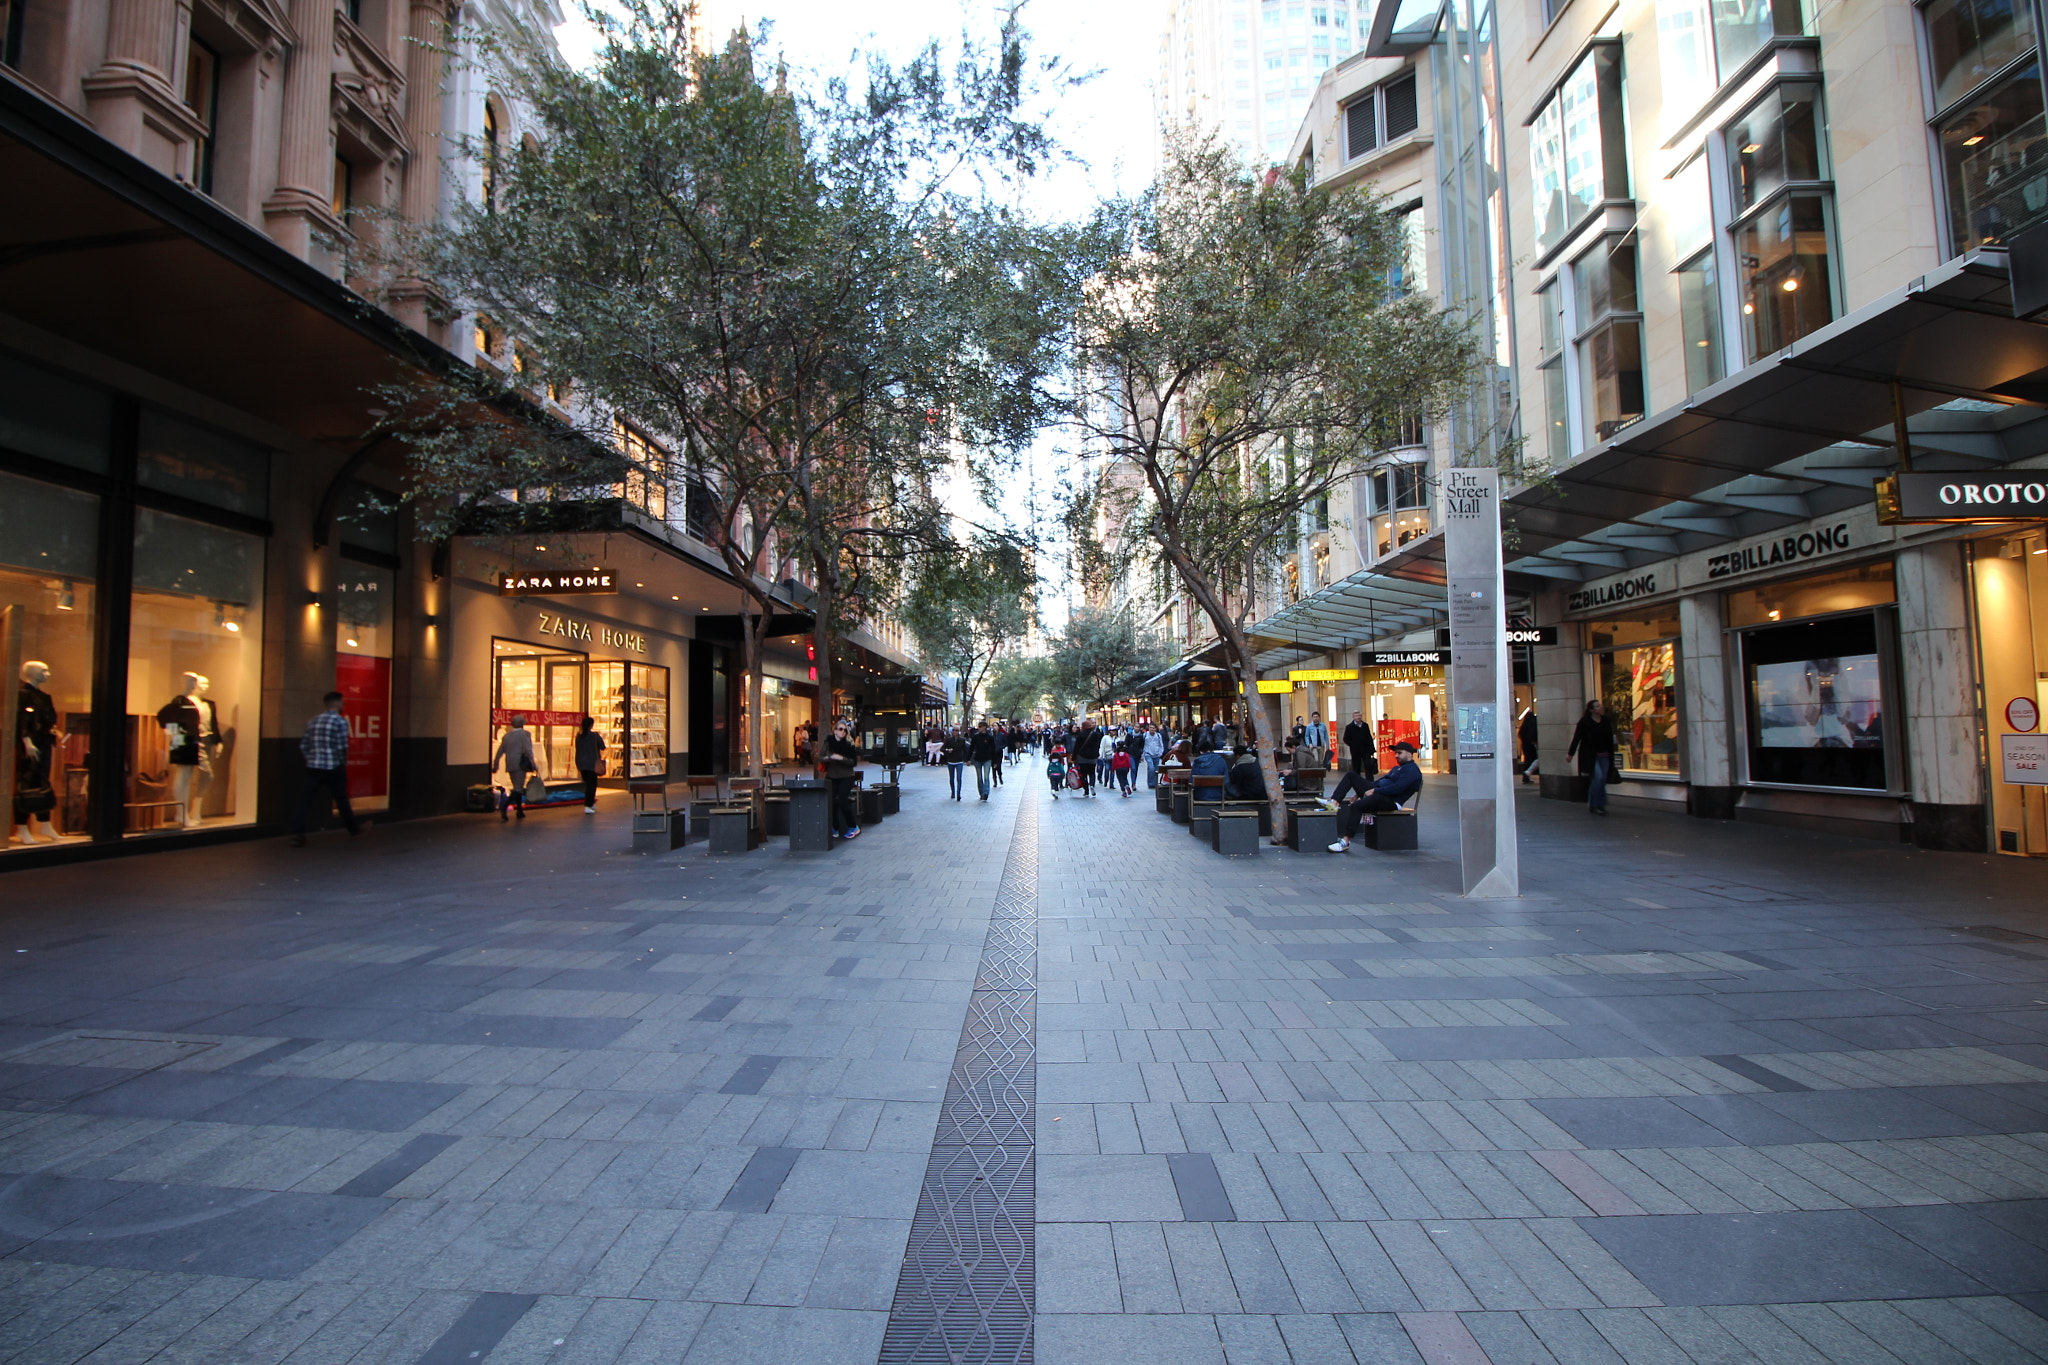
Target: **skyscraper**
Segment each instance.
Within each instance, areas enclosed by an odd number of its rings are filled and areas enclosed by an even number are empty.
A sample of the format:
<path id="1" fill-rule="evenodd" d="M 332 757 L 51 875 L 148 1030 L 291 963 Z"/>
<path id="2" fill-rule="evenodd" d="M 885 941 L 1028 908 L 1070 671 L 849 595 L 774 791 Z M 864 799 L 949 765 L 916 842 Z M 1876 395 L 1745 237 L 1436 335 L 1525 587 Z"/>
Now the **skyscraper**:
<path id="1" fill-rule="evenodd" d="M 1362 46 L 1371 12 L 1349 0 L 1168 0 L 1160 45 L 1157 93 L 1161 125 L 1211 129 L 1255 163 L 1284 156 L 1321 72 Z"/>

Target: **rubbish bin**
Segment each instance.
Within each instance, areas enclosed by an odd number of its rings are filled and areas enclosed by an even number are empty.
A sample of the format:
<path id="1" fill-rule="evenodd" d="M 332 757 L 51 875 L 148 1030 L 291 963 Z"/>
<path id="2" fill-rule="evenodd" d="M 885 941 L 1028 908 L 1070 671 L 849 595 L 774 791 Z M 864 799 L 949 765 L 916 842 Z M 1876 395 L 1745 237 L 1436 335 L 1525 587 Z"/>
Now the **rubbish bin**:
<path id="1" fill-rule="evenodd" d="M 862 786 L 857 792 L 860 822 L 863 827 L 880 823 L 884 816 L 884 805 L 882 792 L 879 787 Z"/>
<path id="2" fill-rule="evenodd" d="M 900 784 L 893 782 L 876 785 L 873 789 L 880 794 L 882 815 L 886 816 L 900 813 Z"/>
<path id="3" fill-rule="evenodd" d="M 827 782 L 811 780 L 788 782 L 790 851 L 830 851 L 834 845 L 832 833 L 831 792 Z"/>

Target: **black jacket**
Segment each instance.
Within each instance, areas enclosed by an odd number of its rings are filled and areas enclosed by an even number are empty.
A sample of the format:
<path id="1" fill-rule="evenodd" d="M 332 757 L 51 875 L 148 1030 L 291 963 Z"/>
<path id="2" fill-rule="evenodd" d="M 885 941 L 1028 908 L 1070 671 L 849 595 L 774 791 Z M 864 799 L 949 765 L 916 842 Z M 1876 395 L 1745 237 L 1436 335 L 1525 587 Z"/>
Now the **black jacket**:
<path id="1" fill-rule="evenodd" d="M 976 730 L 967 744 L 970 760 L 976 762 L 993 762 L 997 759 L 999 751 L 994 735 L 989 730 Z"/>
<path id="2" fill-rule="evenodd" d="M 1078 734 L 1072 746 L 1073 757 L 1077 760 L 1093 763 L 1099 759 L 1104 736 L 1100 728 L 1091 728 Z"/>
<path id="3" fill-rule="evenodd" d="M 946 764 L 966 762 L 968 758 L 968 745 L 965 739 L 956 735 L 948 735 L 941 742 L 940 760 Z"/>
<path id="4" fill-rule="evenodd" d="M 1604 716 L 1598 720 L 1584 716 L 1578 723 L 1572 740 L 1567 750 L 1566 758 L 1577 756 L 1579 774 L 1591 775 L 1595 757 L 1601 754 L 1613 755 L 1616 745 L 1612 723 Z"/>
<path id="5" fill-rule="evenodd" d="M 1538 718 L 1533 710 L 1526 713 L 1518 726 L 1518 739 L 1525 759 L 1533 759 L 1538 752 L 1539 730 Z"/>
<path id="6" fill-rule="evenodd" d="M 1370 726 L 1361 721 L 1347 723 L 1341 735 L 1341 744 L 1362 766 L 1367 759 L 1376 759 L 1376 748 Z"/>
<path id="7" fill-rule="evenodd" d="M 824 748 L 827 774 L 828 779 L 840 780 L 850 779 L 854 776 L 859 760 L 858 750 L 851 741 L 834 736 L 826 740 Z"/>
<path id="8" fill-rule="evenodd" d="M 1232 765 L 1226 777 L 1226 791 L 1231 798 L 1251 800 L 1266 798 L 1262 767 L 1255 757 L 1249 757 L 1249 761 L 1241 759 Z"/>

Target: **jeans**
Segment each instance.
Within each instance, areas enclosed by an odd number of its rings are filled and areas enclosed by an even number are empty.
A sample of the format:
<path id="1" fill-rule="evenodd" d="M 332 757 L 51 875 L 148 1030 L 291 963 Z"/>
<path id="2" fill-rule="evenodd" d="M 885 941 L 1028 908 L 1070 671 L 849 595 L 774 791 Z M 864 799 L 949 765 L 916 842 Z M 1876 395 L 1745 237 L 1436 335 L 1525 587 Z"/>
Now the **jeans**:
<path id="1" fill-rule="evenodd" d="M 990 779 L 994 787 L 1002 786 L 1003 760 L 999 755 L 989 766 Z"/>
<path id="2" fill-rule="evenodd" d="M 1096 780 L 1098 785 L 1107 786 L 1112 780 L 1113 769 L 1111 758 L 1104 757 L 1097 760 Z"/>
<path id="3" fill-rule="evenodd" d="M 976 770 L 977 788 L 980 799 L 986 800 L 990 794 L 991 784 L 991 763 L 987 760 L 977 760 L 974 765 Z"/>
<path id="4" fill-rule="evenodd" d="M 330 798 L 340 814 L 347 830 L 353 835 L 358 827 L 349 802 L 345 768 L 305 768 L 305 779 L 294 831 L 296 835 L 304 836 L 317 804 L 323 819 Z"/>
<path id="5" fill-rule="evenodd" d="M 1342 802 L 1347 794 L 1356 792 L 1362 795 L 1369 791 L 1376 774 L 1363 775 L 1354 769 L 1346 771 L 1340 779 L 1337 786 L 1330 796 L 1333 801 Z"/>
<path id="6" fill-rule="evenodd" d="M 1135 774 L 1134 766 L 1121 769 L 1112 769 L 1121 790 L 1127 795 L 1132 792 Z"/>
<path id="7" fill-rule="evenodd" d="M 1147 785 L 1149 789 L 1156 789 L 1159 784 L 1159 771 L 1161 758 L 1148 755 L 1145 759 L 1147 771 Z"/>
<path id="8" fill-rule="evenodd" d="M 949 771 L 950 796 L 957 799 L 961 796 L 964 764 L 959 762 L 947 763 Z"/>
<path id="9" fill-rule="evenodd" d="M 842 837 L 849 831 L 859 829 L 859 810 L 854 778 L 830 778 L 834 833 Z"/>
<path id="10" fill-rule="evenodd" d="M 1607 800 L 1606 785 L 1610 775 L 1611 765 L 1611 754 L 1598 754 L 1593 757 L 1588 802 L 1588 810 L 1604 810 L 1608 804 Z"/>
<path id="11" fill-rule="evenodd" d="M 595 806 L 599 779 L 598 775 L 595 771 L 588 769 L 579 769 L 579 774 L 581 778 L 584 792 L 584 800 L 586 807 Z"/>

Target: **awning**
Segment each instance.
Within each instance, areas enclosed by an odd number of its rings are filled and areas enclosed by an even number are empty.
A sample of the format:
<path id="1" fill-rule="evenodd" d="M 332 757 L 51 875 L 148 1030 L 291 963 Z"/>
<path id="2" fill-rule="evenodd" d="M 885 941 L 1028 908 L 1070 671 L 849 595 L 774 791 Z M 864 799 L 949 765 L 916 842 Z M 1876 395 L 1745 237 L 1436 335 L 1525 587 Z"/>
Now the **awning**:
<path id="1" fill-rule="evenodd" d="M 1307 658 L 1422 629 L 1433 628 L 1447 619 L 1447 597 L 1441 585 L 1386 577 L 1377 567 L 1360 571 L 1295 602 L 1250 628 L 1259 670 L 1291 665 Z"/>
<path id="2" fill-rule="evenodd" d="M 1525 487 L 1508 497 L 1508 566 L 1523 587 L 1600 576 L 1869 503 L 1873 479 L 1897 467 L 1892 434 L 1895 392 L 1907 416 L 1916 467 L 1935 470 L 1995 468 L 2038 453 L 2048 442 L 2048 326 L 2012 317 L 2006 252 L 1985 248 L 1929 273 L 1677 405 L 1634 424 L 1557 471 L 1552 481 Z M 1382 571 L 1415 581 L 1442 583 L 1441 533 L 1417 541 L 1382 566 Z"/>

